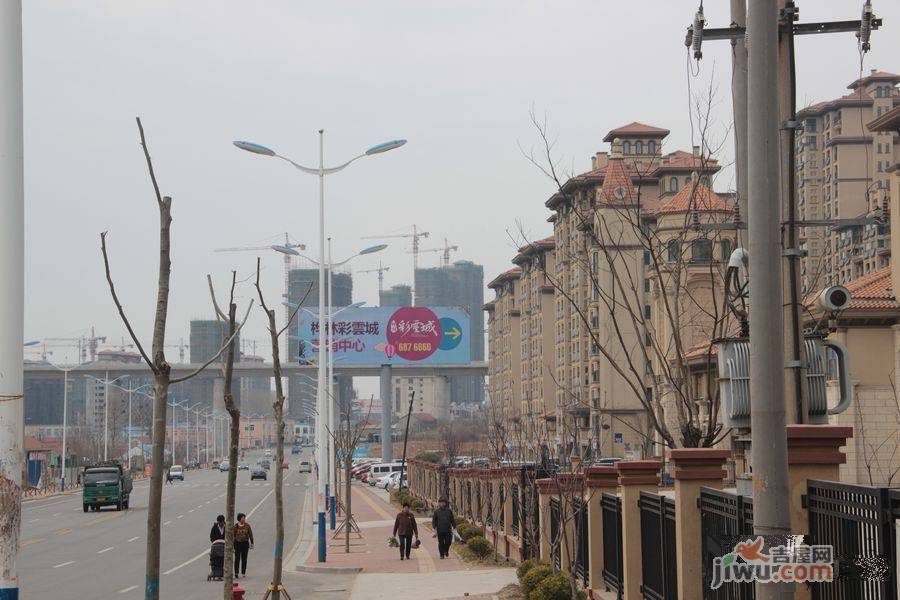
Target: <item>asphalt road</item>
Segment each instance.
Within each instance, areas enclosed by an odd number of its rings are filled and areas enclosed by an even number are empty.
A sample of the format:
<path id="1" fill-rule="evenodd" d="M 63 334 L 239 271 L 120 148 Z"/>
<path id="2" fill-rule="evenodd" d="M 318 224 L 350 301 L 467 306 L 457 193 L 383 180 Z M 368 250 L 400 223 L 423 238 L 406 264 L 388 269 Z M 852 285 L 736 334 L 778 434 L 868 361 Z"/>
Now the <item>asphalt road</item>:
<path id="1" fill-rule="evenodd" d="M 106 599 L 142 598 L 145 562 L 148 481 L 135 483 L 129 510 L 119 512 L 110 507 L 98 512 L 83 513 L 80 493 L 24 503 L 23 508 L 20 559 L 20 590 L 23 598 Z M 227 474 L 209 470 L 186 471 L 185 481 L 164 486 L 160 593 L 163 598 L 207 598 L 219 596 L 222 583 L 205 581 L 208 573 L 209 531 L 217 515 L 225 513 L 225 485 Z M 264 590 L 271 575 L 271 558 L 274 552 L 274 469 L 266 481 L 250 481 L 249 471 L 238 471 L 236 512 L 245 512 L 253 528 L 256 544 L 249 556 L 248 579 L 239 581 L 244 587 Z M 295 470 L 300 457 L 287 452 L 289 467 L 285 479 L 285 556 L 289 553 L 297 538 L 308 476 Z M 253 464 L 262 453 L 248 454 L 245 461 Z"/>

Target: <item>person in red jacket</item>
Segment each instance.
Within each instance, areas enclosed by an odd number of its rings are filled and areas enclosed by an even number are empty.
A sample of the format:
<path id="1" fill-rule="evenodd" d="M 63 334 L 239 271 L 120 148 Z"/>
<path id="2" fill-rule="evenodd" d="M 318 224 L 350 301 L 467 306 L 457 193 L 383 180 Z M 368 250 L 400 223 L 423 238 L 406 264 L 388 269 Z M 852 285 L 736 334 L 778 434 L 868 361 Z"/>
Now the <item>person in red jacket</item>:
<path id="1" fill-rule="evenodd" d="M 399 542 L 400 556 L 401 560 L 410 558 L 410 554 L 413 535 L 418 540 L 418 532 L 415 517 L 411 511 L 409 502 L 404 502 L 402 510 L 396 517 L 393 531 L 393 535 L 398 538 Z"/>

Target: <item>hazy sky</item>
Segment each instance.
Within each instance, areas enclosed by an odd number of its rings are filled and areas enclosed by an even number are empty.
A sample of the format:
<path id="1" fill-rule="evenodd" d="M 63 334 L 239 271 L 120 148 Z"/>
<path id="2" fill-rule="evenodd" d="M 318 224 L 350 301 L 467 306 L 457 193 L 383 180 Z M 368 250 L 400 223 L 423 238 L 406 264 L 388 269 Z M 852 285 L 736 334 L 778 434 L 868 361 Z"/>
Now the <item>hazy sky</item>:
<path id="1" fill-rule="evenodd" d="M 369 243 L 361 235 L 408 232 L 413 222 L 433 235 L 422 245 L 436 248 L 444 237 L 461 248 L 453 257 L 483 263 L 488 280 L 509 266 L 518 221 L 533 238 L 551 234 L 543 202 L 554 189 L 519 152 L 537 142 L 528 112 L 548 113 L 561 159 L 577 173 L 589 169 L 591 153 L 608 148 L 601 140 L 608 130 L 635 120 L 671 129 L 664 151 L 691 147 L 688 80 L 683 38 L 697 1 L 493 1 L 263 2 L 158 0 L 24 1 L 26 190 L 26 339 L 79 336 L 93 327 L 116 343 L 124 334 L 104 282 L 98 235 L 107 229 L 114 276 L 132 322 L 148 345 L 154 309 L 157 260 L 157 214 L 133 117 L 142 116 L 162 191 L 174 198 L 173 277 L 168 339 L 188 338 L 190 318 L 212 316 L 204 275 L 211 272 L 223 290 L 232 268 L 243 278 L 251 276 L 257 253 L 215 254 L 214 247 L 272 244 L 285 232 L 317 251 L 317 181 L 279 161 L 238 152 L 230 141 L 244 138 L 268 145 L 304 164 L 317 162 L 317 129 L 326 129 L 326 163 L 340 162 L 381 141 L 404 136 L 410 143 L 400 150 L 361 161 L 328 180 L 326 219 L 338 259 Z M 798 39 L 798 96 L 800 104 L 840 96 L 861 68 L 853 34 L 841 34 Z M 704 90 L 711 80 L 718 90 L 714 114 L 718 136 L 730 123 L 730 44 L 709 41 L 692 90 Z M 873 48 L 862 67 L 900 72 L 900 2 L 877 0 L 872 4 L 887 26 L 873 34 Z M 406 240 L 390 240 L 392 246 L 379 257 L 357 260 L 355 270 L 376 267 L 379 258 L 391 267 L 386 283 L 410 283 L 413 265 Z M 862 1 L 820 0 L 800 2 L 803 21 L 858 18 Z M 269 301 L 278 303 L 283 273 L 279 254 L 262 252 Z M 354 276 L 354 299 L 378 303 L 375 273 Z M 717 0 L 705 6 L 711 26 L 727 25 L 727 0 Z M 256 310 L 243 337 L 267 343 L 262 312 Z M 423 254 L 422 265 L 437 266 L 440 254 Z M 247 283 L 240 288 L 242 304 L 255 294 Z M 734 184 L 728 172 L 716 184 L 722 190 Z M 55 348 L 54 361 L 65 358 L 65 348 Z M 720 160 L 731 161 L 730 143 Z"/>

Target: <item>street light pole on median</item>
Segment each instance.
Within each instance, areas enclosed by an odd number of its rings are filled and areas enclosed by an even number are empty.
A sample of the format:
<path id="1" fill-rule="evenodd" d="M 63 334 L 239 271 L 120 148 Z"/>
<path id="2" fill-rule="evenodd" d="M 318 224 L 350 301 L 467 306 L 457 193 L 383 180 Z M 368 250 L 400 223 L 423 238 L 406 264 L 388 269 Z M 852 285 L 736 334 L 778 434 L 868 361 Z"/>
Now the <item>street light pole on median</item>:
<path id="1" fill-rule="evenodd" d="M 319 129 L 319 168 L 306 167 L 278 154 L 270 148 L 246 141 L 235 141 L 234 145 L 241 149 L 258 155 L 278 157 L 288 162 L 304 173 L 317 175 L 319 180 L 319 274 L 318 281 L 319 327 L 320 337 L 325 328 L 324 314 L 325 306 L 325 275 L 324 271 L 325 255 L 325 197 L 324 192 L 325 176 L 342 170 L 358 159 L 389 151 L 401 147 L 407 140 L 395 140 L 371 147 L 363 153 L 338 166 L 326 168 L 324 162 L 324 129 Z M 318 416 L 316 422 L 318 480 L 319 504 L 318 562 L 325 562 L 326 543 L 324 538 L 325 503 L 325 480 L 328 474 L 322 472 L 325 447 L 325 426 L 322 417 L 326 415 L 325 386 L 325 366 L 320 342 L 317 373 L 317 396 Z"/>

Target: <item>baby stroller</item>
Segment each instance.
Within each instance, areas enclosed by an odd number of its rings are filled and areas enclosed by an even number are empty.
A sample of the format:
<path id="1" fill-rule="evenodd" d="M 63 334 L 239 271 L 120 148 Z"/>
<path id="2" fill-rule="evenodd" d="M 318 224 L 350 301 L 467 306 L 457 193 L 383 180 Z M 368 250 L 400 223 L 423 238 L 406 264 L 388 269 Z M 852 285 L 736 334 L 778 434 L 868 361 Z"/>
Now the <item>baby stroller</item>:
<path id="1" fill-rule="evenodd" d="M 216 581 L 221 581 L 224 576 L 224 560 L 225 540 L 216 540 L 211 544 L 210 553 L 210 572 L 207 578 L 207 581 L 215 580 Z"/>

